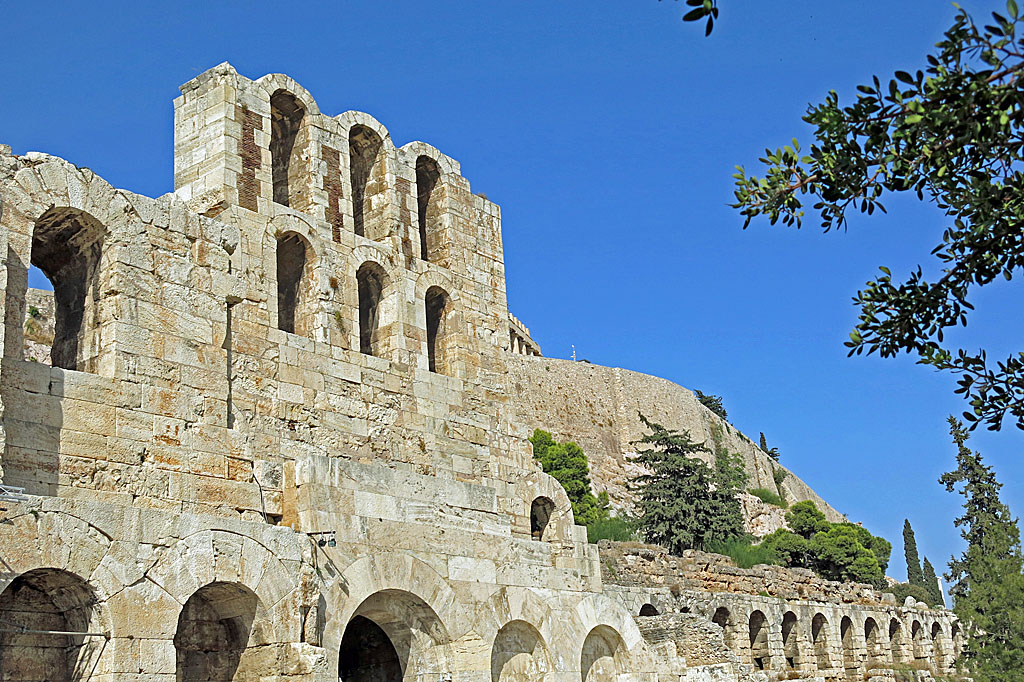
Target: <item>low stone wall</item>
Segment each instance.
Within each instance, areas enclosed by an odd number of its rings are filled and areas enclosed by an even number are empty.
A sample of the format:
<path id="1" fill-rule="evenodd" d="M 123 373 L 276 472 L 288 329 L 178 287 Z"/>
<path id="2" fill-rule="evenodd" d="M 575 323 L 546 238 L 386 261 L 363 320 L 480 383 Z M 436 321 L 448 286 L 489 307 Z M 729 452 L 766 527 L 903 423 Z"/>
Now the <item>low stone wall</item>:
<path id="1" fill-rule="evenodd" d="M 856 583 L 843 583 L 827 580 L 806 569 L 791 569 L 778 566 L 761 565 L 748 569 L 738 568 L 727 556 L 690 550 L 679 557 L 672 556 L 663 547 L 633 543 L 616 543 L 603 541 L 599 544 L 602 564 L 602 578 L 607 583 L 629 586 L 666 587 L 675 592 L 682 590 L 699 590 L 717 593 L 738 593 L 790 599 L 800 599 L 844 604 L 895 605 L 895 598 L 891 594 L 879 592 L 869 585 Z"/>

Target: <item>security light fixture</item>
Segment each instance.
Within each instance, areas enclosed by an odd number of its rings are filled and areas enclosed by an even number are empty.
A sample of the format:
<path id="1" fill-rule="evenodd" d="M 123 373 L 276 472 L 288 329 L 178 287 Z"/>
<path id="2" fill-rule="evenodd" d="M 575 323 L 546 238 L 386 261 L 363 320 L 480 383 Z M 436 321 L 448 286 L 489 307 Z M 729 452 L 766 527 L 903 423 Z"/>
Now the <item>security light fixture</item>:
<path id="1" fill-rule="evenodd" d="M 321 531 L 307 532 L 308 536 L 316 540 L 318 546 L 322 548 L 326 546 L 332 548 L 337 546 L 335 531 Z"/>

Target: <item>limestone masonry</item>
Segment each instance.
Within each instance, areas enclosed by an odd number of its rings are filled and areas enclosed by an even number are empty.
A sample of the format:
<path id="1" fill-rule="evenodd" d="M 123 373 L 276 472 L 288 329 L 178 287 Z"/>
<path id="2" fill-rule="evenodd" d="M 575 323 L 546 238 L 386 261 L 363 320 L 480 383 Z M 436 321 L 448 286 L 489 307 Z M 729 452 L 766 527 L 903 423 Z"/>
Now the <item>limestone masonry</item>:
<path id="1" fill-rule="evenodd" d="M 739 570 L 722 556 L 695 553 L 676 559 L 649 545 L 589 545 L 561 486 L 536 466 L 527 438 L 536 426 L 579 441 L 591 457 L 596 486 L 625 508 L 638 398 L 655 419 L 742 453 L 754 485 L 774 489 L 773 463 L 741 434 L 703 408 L 687 389 L 633 372 L 547 358 L 507 307 L 499 207 L 472 191 L 457 162 L 422 141 L 395 148 L 385 127 L 364 112 L 322 115 L 310 94 L 283 74 L 248 80 L 225 62 L 184 85 L 175 104 L 174 193 L 153 199 L 113 188 L 91 171 L 39 152 L 18 156 L 0 146 L 0 307 L 0 415 L 0 682 L 334 682 L 678 682 L 795 679 L 893 679 L 897 668 L 918 680 L 949 672 L 961 645 L 961 627 L 951 612 L 892 603 L 866 585 L 842 585 L 776 566 Z M 745 501 L 749 528 L 760 536 L 784 523 L 779 511 L 752 498 Z M 788 500 L 812 499 L 836 521 L 841 516 L 792 474 L 782 484 Z M 54 292 L 28 289 L 29 266 L 46 273 Z"/>

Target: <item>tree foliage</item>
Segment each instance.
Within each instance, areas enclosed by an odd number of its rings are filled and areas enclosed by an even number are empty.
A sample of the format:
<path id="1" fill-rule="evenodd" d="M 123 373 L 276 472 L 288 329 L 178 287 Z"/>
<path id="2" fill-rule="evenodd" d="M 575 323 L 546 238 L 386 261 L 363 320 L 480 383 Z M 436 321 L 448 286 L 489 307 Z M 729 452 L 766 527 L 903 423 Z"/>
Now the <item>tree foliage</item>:
<path id="1" fill-rule="evenodd" d="M 700 403 L 724 420 L 727 420 L 727 412 L 723 404 L 721 396 L 706 394 L 699 390 L 695 390 L 695 395 Z"/>
<path id="2" fill-rule="evenodd" d="M 888 588 L 884 590 L 895 595 L 898 605 L 903 605 L 908 596 L 913 596 L 915 600 L 926 604 L 929 603 L 931 597 L 926 589 L 922 585 L 907 583 L 898 583 Z"/>
<path id="3" fill-rule="evenodd" d="M 912 585 L 920 586 L 924 585 L 921 565 L 914 532 L 908 519 L 905 519 L 903 531 L 904 551 L 907 568 L 908 583 Z"/>
<path id="4" fill-rule="evenodd" d="M 760 432 L 759 448 L 772 459 L 776 462 L 778 462 L 780 458 L 780 454 L 777 447 L 769 448 L 764 433 Z"/>
<path id="5" fill-rule="evenodd" d="M 958 491 L 964 498 L 964 514 L 954 521 L 968 545 L 963 554 L 951 560 L 946 578 L 951 582 L 950 592 L 954 599 L 954 610 L 963 621 L 970 624 L 963 659 L 975 682 L 1018 682 L 1024 669 L 1024 565 L 1018 524 L 999 497 L 1000 484 L 996 480 L 993 470 L 982 462 L 981 455 L 967 448 L 968 433 L 957 419 L 951 416 L 949 420 L 951 436 L 958 449 L 956 470 L 941 475 L 940 481 L 949 492 Z"/>
<path id="6" fill-rule="evenodd" d="M 685 0 L 687 6 L 691 8 L 683 15 L 683 21 L 690 22 L 705 21 L 705 36 L 710 35 L 713 29 L 715 20 L 718 18 L 719 12 L 717 5 L 717 0 Z"/>
<path id="7" fill-rule="evenodd" d="M 938 583 L 938 578 L 934 568 L 930 561 L 925 556 L 923 566 L 923 585 L 929 597 L 926 603 L 936 606 L 944 606 L 944 601 L 941 590 Z"/>
<path id="8" fill-rule="evenodd" d="M 784 565 L 811 569 L 827 579 L 868 583 L 880 587 L 885 586 L 884 575 L 892 546 L 883 538 L 873 535 L 863 527 L 850 523 L 830 523 L 812 501 L 803 501 L 793 505 L 786 517 L 789 529 L 779 529 L 765 537 L 761 544 L 774 553 Z"/>
<path id="9" fill-rule="evenodd" d="M 740 537 L 743 533 L 743 519 L 736 488 L 729 486 L 736 474 L 714 470 L 694 455 L 709 451 L 704 444 L 694 442 L 688 432 L 669 430 L 640 414 L 640 419 L 649 431 L 636 443 L 647 447 L 638 451 L 635 461 L 650 472 L 636 476 L 631 484 L 637 498 L 640 530 L 647 540 L 664 546 L 675 555 L 687 549 L 706 549 L 713 543 Z"/>
<path id="10" fill-rule="evenodd" d="M 748 176 L 742 167 L 736 175 L 735 204 L 748 223 L 756 217 L 801 227 L 806 203 L 810 201 L 824 231 L 846 226 L 849 211 L 885 211 L 882 200 L 895 193 L 910 192 L 938 206 L 950 222 L 932 253 L 937 257 L 942 275 L 932 279 L 919 267 L 902 283 L 886 267 L 854 297 L 861 316 L 847 343 L 850 354 L 875 353 L 887 358 L 903 353 L 916 354 L 919 362 L 958 376 L 956 392 L 965 396 L 972 408 L 963 414 L 973 429 L 980 422 L 997 431 L 1008 414 L 1024 430 L 1024 352 L 993 363 L 984 353 L 944 346 L 944 331 L 967 322 L 973 291 L 1000 278 L 1010 279 L 1024 268 L 1024 169 L 1024 91 L 1019 80 L 1024 68 L 1024 40 L 1015 36 L 1020 22 L 1016 1 L 1008 0 L 1006 16 L 993 12 L 993 23 L 979 27 L 963 9 L 928 58 L 928 68 L 914 72 L 898 71 L 884 83 L 876 76 L 871 83 L 859 86 L 857 100 L 844 108 L 833 90 L 822 103 L 809 108 L 804 120 L 816 127 L 814 144 L 804 153 L 797 143 L 765 153 L 761 161 L 766 167 L 764 177 Z"/>
<path id="11" fill-rule="evenodd" d="M 588 526 L 596 521 L 607 517 L 606 505 L 602 506 L 592 491 L 587 457 L 581 447 L 574 442 L 556 442 L 551 433 L 536 428 L 529 440 L 533 446 L 534 458 L 539 461 L 544 472 L 556 479 L 566 491 L 572 506 L 576 524 Z"/>

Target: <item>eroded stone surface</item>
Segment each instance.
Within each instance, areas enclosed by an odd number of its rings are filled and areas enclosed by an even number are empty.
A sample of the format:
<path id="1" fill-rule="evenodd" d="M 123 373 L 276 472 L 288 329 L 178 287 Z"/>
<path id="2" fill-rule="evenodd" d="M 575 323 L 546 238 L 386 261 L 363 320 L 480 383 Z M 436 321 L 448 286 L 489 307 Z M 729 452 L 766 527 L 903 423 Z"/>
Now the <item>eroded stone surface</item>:
<path id="1" fill-rule="evenodd" d="M 154 200 L 111 187 L 91 171 L 41 153 L 17 156 L 0 146 L 1 305 L 0 472 L 6 485 L 25 487 L 26 500 L 6 504 L 0 536 L 0 680 L 130 682 L 334 682 L 495 682 L 720 681 L 856 676 L 896 658 L 946 671 L 959 642 L 951 614 L 887 604 L 861 585 L 830 587 L 803 574 L 771 569 L 742 572 L 714 558 L 690 556 L 674 562 L 650 548 L 626 551 L 589 545 L 559 484 L 536 467 L 527 438 L 536 425 L 578 439 L 595 458 L 596 478 L 618 498 L 633 432 L 627 395 L 644 395 L 659 410 L 650 416 L 710 436 L 716 426 L 744 457 L 756 485 L 770 487 L 772 468 L 735 430 L 708 417 L 683 388 L 634 373 L 546 359 L 507 309 L 499 208 L 471 190 L 455 161 L 421 141 L 396 148 L 383 125 L 360 111 L 325 117 L 305 89 L 279 73 L 251 81 L 223 63 L 184 85 L 175 104 L 175 193 Z M 57 296 L 27 289 L 31 263 L 55 280 Z M 820 499 L 794 477 L 784 484 L 788 499 Z M 752 524 L 766 515 L 748 504 Z"/>

